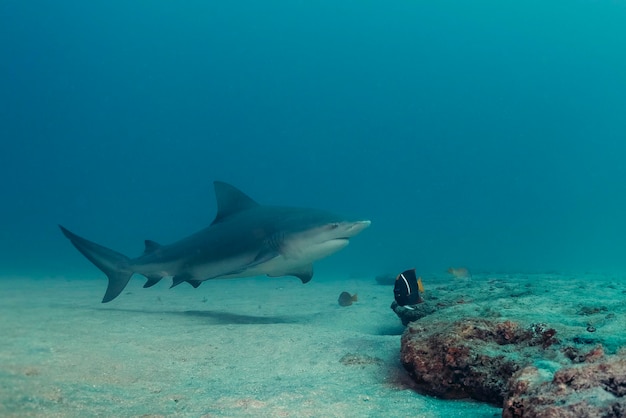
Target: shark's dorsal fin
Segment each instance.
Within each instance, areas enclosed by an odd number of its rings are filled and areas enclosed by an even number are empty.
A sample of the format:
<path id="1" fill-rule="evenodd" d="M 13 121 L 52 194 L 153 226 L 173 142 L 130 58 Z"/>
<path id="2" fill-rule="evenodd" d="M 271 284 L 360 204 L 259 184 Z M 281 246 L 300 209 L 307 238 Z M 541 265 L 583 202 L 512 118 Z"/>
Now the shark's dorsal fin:
<path id="1" fill-rule="evenodd" d="M 154 241 L 150 240 L 145 240 L 145 246 L 144 255 L 152 253 L 159 249 L 161 245 Z"/>
<path id="2" fill-rule="evenodd" d="M 227 183 L 215 180 L 214 185 L 217 204 L 217 214 L 212 224 L 212 225 L 220 222 L 232 215 L 255 207 L 260 206 L 257 202 L 235 187 Z"/>

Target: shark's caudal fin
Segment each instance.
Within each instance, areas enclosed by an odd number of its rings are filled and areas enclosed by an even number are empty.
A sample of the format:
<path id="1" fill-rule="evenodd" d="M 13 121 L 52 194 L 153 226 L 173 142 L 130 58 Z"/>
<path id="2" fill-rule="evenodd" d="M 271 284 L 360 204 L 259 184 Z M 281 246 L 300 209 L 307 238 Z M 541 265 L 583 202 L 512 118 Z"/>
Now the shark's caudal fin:
<path id="1" fill-rule="evenodd" d="M 109 302 L 118 296 L 124 289 L 133 274 L 133 270 L 129 266 L 130 259 L 121 254 L 76 235 L 60 225 L 59 226 L 62 232 L 81 253 L 96 266 L 105 273 L 108 278 L 109 283 L 105 294 L 102 303 Z"/>

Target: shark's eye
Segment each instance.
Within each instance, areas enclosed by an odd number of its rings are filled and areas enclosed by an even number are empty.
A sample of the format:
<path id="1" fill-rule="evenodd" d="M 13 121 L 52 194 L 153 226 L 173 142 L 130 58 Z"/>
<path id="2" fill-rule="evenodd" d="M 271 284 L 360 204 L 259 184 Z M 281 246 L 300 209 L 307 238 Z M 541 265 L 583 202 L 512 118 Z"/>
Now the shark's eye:
<path id="1" fill-rule="evenodd" d="M 337 223 L 332 223 L 328 225 L 328 229 L 333 230 L 331 229 L 335 229 L 339 227 L 339 224 Z"/>

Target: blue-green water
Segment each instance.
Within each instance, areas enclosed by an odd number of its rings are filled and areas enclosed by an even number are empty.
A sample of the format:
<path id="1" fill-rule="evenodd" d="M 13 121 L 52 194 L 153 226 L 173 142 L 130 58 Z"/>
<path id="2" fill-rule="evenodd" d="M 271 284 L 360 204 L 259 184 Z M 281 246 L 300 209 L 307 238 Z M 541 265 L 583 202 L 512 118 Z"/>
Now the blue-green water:
<path id="1" fill-rule="evenodd" d="M 443 271 L 452 264 L 499 271 L 570 270 L 624 271 L 626 267 L 626 53 L 626 3 L 619 1 L 410 1 L 392 2 L 352 1 L 175 2 L 159 1 L 6 1 L 0 2 L 0 197 L 0 263 L 3 273 L 67 275 L 80 271 L 98 274 L 64 239 L 55 225 L 61 223 L 84 236 L 133 256 L 140 253 L 145 237 L 167 243 L 208 225 L 215 213 L 211 182 L 216 179 L 231 182 L 261 202 L 316 207 L 369 217 L 374 223 L 348 249 L 318 264 L 318 273 L 372 274 L 415 266 L 424 271 Z"/>

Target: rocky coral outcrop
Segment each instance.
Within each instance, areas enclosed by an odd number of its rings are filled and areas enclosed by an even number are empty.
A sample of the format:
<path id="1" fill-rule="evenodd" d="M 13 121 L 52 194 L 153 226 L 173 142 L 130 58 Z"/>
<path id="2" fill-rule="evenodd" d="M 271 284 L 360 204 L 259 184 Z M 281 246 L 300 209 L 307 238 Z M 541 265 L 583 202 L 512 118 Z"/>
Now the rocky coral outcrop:
<path id="1" fill-rule="evenodd" d="M 391 308 L 401 320 L 403 325 L 406 326 L 411 322 L 416 321 L 424 317 L 433 313 L 437 310 L 432 304 L 428 303 L 422 303 L 414 305 L 401 306 L 397 302 L 393 301 L 391 307 Z"/>
<path id="2" fill-rule="evenodd" d="M 402 363 L 412 377 L 421 391 L 444 398 L 471 398 L 501 406 L 508 391 L 510 378 L 519 370 L 531 364 L 534 359 L 546 356 L 545 350 L 552 351 L 547 357 L 554 357 L 559 353 L 550 347 L 557 341 L 555 336 L 556 331 L 540 324 L 524 327 L 512 321 L 497 321 L 475 318 L 470 318 L 451 322 L 414 322 L 409 325 L 402 337 L 401 358 Z"/>
<path id="3" fill-rule="evenodd" d="M 509 391 L 504 403 L 503 418 L 528 417 L 551 418 L 592 418 L 596 417 L 611 418 L 626 417 L 626 354 L 605 357 L 601 356 L 601 349 L 597 348 L 591 351 L 596 355 L 588 356 L 588 360 L 594 363 L 585 363 L 562 368 L 554 373 L 553 378 L 546 381 L 536 367 L 526 367 L 517 372 L 511 380 Z"/>

